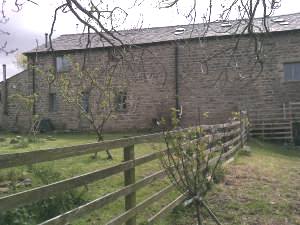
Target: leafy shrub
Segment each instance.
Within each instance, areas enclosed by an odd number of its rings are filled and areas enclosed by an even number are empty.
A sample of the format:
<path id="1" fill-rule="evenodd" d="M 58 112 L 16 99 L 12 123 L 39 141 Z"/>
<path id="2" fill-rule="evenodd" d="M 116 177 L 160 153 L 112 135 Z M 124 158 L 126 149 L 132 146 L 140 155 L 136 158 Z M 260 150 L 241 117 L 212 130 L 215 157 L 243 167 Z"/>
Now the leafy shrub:
<path id="1" fill-rule="evenodd" d="M 220 183 L 224 181 L 225 176 L 226 172 L 225 168 L 221 165 L 219 165 L 216 169 L 214 174 L 214 178 L 213 176 L 214 183 Z"/>
<path id="2" fill-rule="evenodd" d="M 26 206 L 20 207 L 14 210 L 4 212 L 0 212 L 0 224 L 7 225 L 30 225 L 37 224 L 56 216 L 77 206 L 85 202 L 84 197 L 86 190 L 84 189 L 83 191 L 77 190 L 73 190 L 58 194 L 50 197 L 44 200 L 39 201 Z M 30 171 L 34 177 L 41 181 L 45 185 L 51 183 L 63 178 L 62 174 L 60 172 L 53 169 L 53 165 L 48 165 L 44 166 L 31 166 Z"/>
<path id="3" fill-rule="evenodd" d="M 17 185 L 18 181 L 23 180 L 25 179 L 24 174 L 21 169 L 13 168 L 15 169 L 10 169 L 5 171 L 1 171 L 0 176 L 0 182 L 8 182 L 9 184 L 7 186 L 12 189 L 15 190 L 16 188 L 16 183 Z"/>
<path id="4" fill-rule="evenodd" d="M 29 135 L 27 139 L 29 143 L 39 143 L 44 141 L 36 136 L 30 135 L 30 137 Z"/>
<path id="5" fill-rule="evenodd" d="M 13 148 L 25 148 L 29 146 L 29 143 L 27 139 L 22 137 L 21 140 L 20 138 L 16 144 L 14 144 Z"/>
<path id="6" fill-rule="evenodd" d="M 54 164 L 49 164 L 51 165 L 36 166 L 32 166 L 30 167 L 30 171 L 42 184 L 46 185 L 62 179 L 64 179 L 63 178 L 62 174 L 58 171 L 54 169 L 53 170 Z"/>
<path id="7" fill-rule="evenodd" d="M 4 137 L 0 137 L 0 142 L 5 142 L 6 140 L 6 138 Z"/>
<path id="8" fill-rule="evenodd" d="M 37 129 L 42 133 L 50 132 L 54 130 L 55 130 L 55 128 L 51 120 L 49 119 L 42 119 L 39 124 L 39 127 Z"/>

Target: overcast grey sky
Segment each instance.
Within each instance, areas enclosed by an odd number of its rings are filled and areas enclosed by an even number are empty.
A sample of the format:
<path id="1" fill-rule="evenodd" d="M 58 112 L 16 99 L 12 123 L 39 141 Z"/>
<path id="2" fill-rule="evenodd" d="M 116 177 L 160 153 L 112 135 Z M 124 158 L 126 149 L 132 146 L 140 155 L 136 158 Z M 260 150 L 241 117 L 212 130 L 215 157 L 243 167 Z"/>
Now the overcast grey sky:
<path id="1" fill-rule="evenodd" d="M 6 12 L 10 19 L 5 25 L 0 25 L 0 29 L 10 32 L 10 35 L 6 37 L 3 35 L 0 36 L 0 43 L 7 39 L 8 43 L 8 48 L 13 49 L 17 48 L 19 50 L 16 53 L 27 51 L 35 47 L 37 39 L 41 45 L 44 41 L 44 32 L 50 33 L 49 32 L 53 16 L 54 8 L 62 0 L 34 0 L 39 3 L 39 6 L 29 3 L 25 4 L 22 10 L 18 13 L 14 12 L 13 4 L 14 0 L 7 0 Z M 178 8 L 175 7 L 171 9 L 158 9 L 156 1 L 151 0 L 145 1 L 139 6 L 130 9 L 135 0 L 110 0 L 109 2 L 117 5 L 122 4 L 122 7 L 126 9 L 129 15 L 125 23 L 119 28 L 125 28 L 127 29 L 140 26 L 149 27 L 185 24 L 189 22 L 184 15 L 192 2 L 188 0 L 182 0 L 183 4 Z M 77 26 L 78 22 L 70 15 L 60 15 L 55 30 L 55 36 L 63 34 L 81 32 L 82 30 L 82 26 Z M 300 4 L 299 0 L 282 0 L 281 6 L 275 13 L 275 15 L 288 14 L 298 12 L 300 12 Z M 14 54 L 12 54 L 7 56 L 0 53 L 0 64 L 7 64 L 8 78 L 22 69 L 16 67 Z M 198 10 L 197 22 L 201 22 L 201 18 L 207 7 L 207 0 L 200 0 L 197 7 L 202 10 Z M 215 20 L 220 12 L 220 5 L 217 5 L 213 11 Z M 222 1 L 218 0 L 217 2 L 226 2 L 226 0 Z M 2 80 L 2 76 L 0 76 L 0 80 Z M 180 13 L 178 16 L 178 10 Z"/>

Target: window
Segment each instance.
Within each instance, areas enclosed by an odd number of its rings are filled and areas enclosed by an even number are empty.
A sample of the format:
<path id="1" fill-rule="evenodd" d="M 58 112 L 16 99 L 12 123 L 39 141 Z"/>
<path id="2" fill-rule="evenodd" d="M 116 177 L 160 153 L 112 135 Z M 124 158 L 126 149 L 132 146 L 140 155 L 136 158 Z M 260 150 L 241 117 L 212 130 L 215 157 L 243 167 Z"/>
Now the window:
<path id="1" fill-rule="evenodd" d="M 57 56 L 56 59 L 56 70 L 58 73 L 61 72 L 68 72 L 70 69 L 70 63 L 67 57 L 63 56 Z"/>
<path id="2" fill-rule="evenodd" d="M 85 113 L 87 113 L 89 110 L 89 93 L 87 92 L 83 92 L 82 95 L 82 107 Z"/>
<path id="3" fill-rule="evenodd" d="M 284 80 L 287 81 L 300 81 L 300 62 L 298 63 L 288 63 L 284 64 Z"/>
<path id="4" fill-rule="evenodd" d="M 127 108 L 126 99 L 127 101 L 127 93 L 124 91 L 120 92 L 119 92 L 116 97 L 116 110 L 119 111 L 125 111 Z"/>
<path id="5" fill-rule="evenodd" d="M 120 61 L 122 57 L 120 51 L 122 50 L 113 48 L 111 49 L 109 49 L 108 52 L 108 60 L 111 62 L 118 62 Z"/>
<path id="6" fill-rule="evenodd" d="M 58 110 L 58 106 L 56 93 L 50 93 L 49 96 L 49 112 L 56 112 Z"/>

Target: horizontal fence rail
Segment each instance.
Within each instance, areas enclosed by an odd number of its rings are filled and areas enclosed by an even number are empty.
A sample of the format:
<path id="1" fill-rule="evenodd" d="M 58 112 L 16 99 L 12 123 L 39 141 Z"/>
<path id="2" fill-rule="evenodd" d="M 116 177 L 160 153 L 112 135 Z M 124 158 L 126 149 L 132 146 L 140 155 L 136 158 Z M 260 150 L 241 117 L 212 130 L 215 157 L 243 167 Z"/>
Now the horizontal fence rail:
<path id="1" fill-rule="evenodd" d="M 290 103 L 285 103 L 280 106 L 274 106 L 270 108 L 263 107 L 260 109 L 256 109 L 248 112 L 250 123 L 251 136 L 262 138 L 264 140 L 276 140 L 288 142 L 294 142 L 295 135 L 294 130 L 294 125 L 300 123 L 300 102 L 288 102 Z"/>
<path id="2" fill-rule="evenodd" d="M 112 219 L 105 224 L 110 225 L 114 225 L 126 223 L 126 225 L 136 225 L 136 215 L 149 206 L 162 198 L 176 187 L 172 185 L 162 187 L 160 191 L 155 193 L 151 196 L 139 203 L 136 202 L 136 192 L 158 180 L 165 179 L 168 174 L 163 170 L 157 171 L 136 181 L 135 168 L 146 163 L 159 159 L 166 150 L 161 150 L 136 158 L 134 145 L 152 142 L 161 142 L 164 137 L 164 132 L 146 135 L 88 144 L 59 148 L 20 153 L 4 154 L 0 155 L 0 169 L 8 169 L 14 167 L 28 165 L 74 157 L 106 150 L 120 148 L 120 152 L 123 148 L 124 161 L 116 165 L 86 173 L 56 182 L 5 196 L 0 197 L 0 211 L 3 212 L 46 199 L 52 196 L 69 190 L 87 185 L 123 172 L 124 174 L 124 186 L 113 192 L 103 195 L 98 198 L 57 216 L 42 223 L 39 225 L 60 225 L 67 224 L 107 205 L 121 198 L 125 198 L 125 211 Z M 209 160 L 209 165 L 214 165 L 218 160 L 225 161 L 234 155 L 237 150 L 246 142 L 248 133 L 246 122 L 241 121 L 233 121 L 225 124 L 209 125 L 202 125 L 201 129 L 207 132 L 205 136 L 197 137 L 204 141 L 211 141 L 212 137 L 215 142 L 222 142 L 221 145 L 210 146 L 205 150 L 206 154 L 219 151 L 225 151 L 221 157 L 217 156 Z M 185 200 L 187 194 L 181 194 L 174 200 L 163 207 L 155 214 L 147 220 L 147 224 L 153 224 L 159 219 Z M 180 132 L 198 128 L 197 126 L 192 128 L 174 131 L 172 133 Z M 193 142 L 199 140 L 197 139 L 190 141 Z"/>
<path id="3" fill-rule="evenodd" d="M 104 207 L 104 206 L 113 202 L 122 197 L 132 193 L 159 179 L 165 178 L 166 174 L 167 173 L 163 170 L 149 176 L 145 178 L 144 178 L 136 183 L 125 187 L 119 190 L 101 197 L 97 199 L 79 207 L 70 211 L 60 215 L 54 218 L 44 222 L 42 225 L 48 225 L 63 224 L 67 222 L 70 222 L 85 215 L 90 213 L 95 210 Z"/>

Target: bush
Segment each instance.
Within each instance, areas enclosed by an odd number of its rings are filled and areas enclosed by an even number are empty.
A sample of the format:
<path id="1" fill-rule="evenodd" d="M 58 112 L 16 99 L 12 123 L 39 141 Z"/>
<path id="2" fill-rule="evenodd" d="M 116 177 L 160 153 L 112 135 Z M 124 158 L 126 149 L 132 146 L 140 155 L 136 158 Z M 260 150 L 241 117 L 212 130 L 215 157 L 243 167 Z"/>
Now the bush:
<path id="1" fill-rule="evenodd" d="M 4 212 L 0 212 L 0 224 L 11 225 L 30 225 L 37 224 L 56 216 L 77 206 L 85 202 L 84 197 L 86 191 L 84 188 L 83 191 L 77 190 L 73 190 L 65 192 L 31 204 L 23 207 L 18 208 L 14 210 Z M 33 176 L 39 180 L 45 185 L 56 181 L 63 178 L 60 172 L 53 169 L 53 165 L 48 166 L 34 166 L 30 167 L 30 171 L 32 172 Z"/>
<path id="2" fill-rule="evenodd" d="M 63 179 L 63 177 L 60 172 L 53 169 L 54 165 L 55 164 L 49 164 L 51 165 L 37 166 L 31 166 L 29 170 L 33 175 L 36 178 L 43 184 L 46 185 L 57 181 Z"/>
<path id="3" fill-rule="evenodd" d="M 215 172 L 213 180 L 214 180 L 214 183 L 220 183 L 224 181 L 226 172 L 225 168 L 221 165 L 220 165 L 216 168 Z"/>
<path id="4" fill-rule="evenodd" d="M 55 129 L 51 120 L 49 119 L 42 119 L 39 124 L 39 127 L 37 129 L 42 133 L 50 132 L 54 130 Z"/>
<path id="5" fill-rule="evenodd" d="M 25 148 L 29 146 L 29 143 L 27 139 L 25 138 L 23 138 L 19 140 L 18 141 L 16 144 L 14 144 L 13 148 Z"/>
<path id="6" fill-rule="evenodd" d="M 22 136 L 16 136 L 16 137 L 11 139 L 9 143 L 14 146 L 12 147 L 15 148 L 24 148 L 28 147 L 29 143 L 29 142 L 28 138 L 26 138 Z"/>
<path id="7" fill-rule="evenodd" d="M 5 142 L 6 140 L 6 138 L 4 137 L 0 137 L 0 142 Z"/>
<path id="8" fill-rule="evenodd" d="M 36 136 L 30 135 L 30 137 L 29 135 L 27 139 L 29 143 L 39 143 L 43 142 L 41 139 Z"/>

